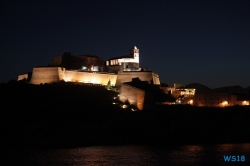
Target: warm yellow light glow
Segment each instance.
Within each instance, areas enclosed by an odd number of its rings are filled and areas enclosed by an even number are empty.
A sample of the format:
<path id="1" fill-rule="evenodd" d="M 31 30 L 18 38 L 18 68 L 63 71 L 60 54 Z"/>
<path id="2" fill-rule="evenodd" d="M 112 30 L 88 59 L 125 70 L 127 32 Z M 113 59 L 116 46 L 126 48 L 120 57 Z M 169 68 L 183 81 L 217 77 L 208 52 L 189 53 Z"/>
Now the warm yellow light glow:
<path id="1" fill-rule="evenodd" d="M 138 110 L 134 108 L 130 109 L 133 111 L 137 111 Z"/>
<path id="2" fill-rule="evenodd" d="M 127 108 L 128 106 L 124 104 L 123 106 L 122 104 L 122 108 Z"/>
<path id="3" fill-rule="evenodd" d="M 249 101 L 244 101 L 243 100 L 242 105 L 249 105 Z"/>
<path id="4" fill-rule="evenodd" d="M 229 102 L 226 101 L 222 102 L 222 105 L 227 105 L 228 103 Z"/>

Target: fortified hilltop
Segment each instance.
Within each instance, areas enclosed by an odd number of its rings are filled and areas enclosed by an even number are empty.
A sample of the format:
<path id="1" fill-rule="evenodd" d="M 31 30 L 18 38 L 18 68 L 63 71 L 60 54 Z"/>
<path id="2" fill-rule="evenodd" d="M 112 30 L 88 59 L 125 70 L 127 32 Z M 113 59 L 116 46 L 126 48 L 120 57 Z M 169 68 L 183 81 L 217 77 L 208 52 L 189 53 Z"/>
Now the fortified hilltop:
<path id="1" fill-rule="evenodd" d="M 158 74 L 151 71 L 146 70 L 140 67 L 139 60 L 139 49 L 135 46 L 129 50 L 129 55 L 114 57 L 104 62 L 103 59 L 95 55 L 84 55 L 74 56 L 69 52 L 65 52 L 63 55 L 53 58 L 51 65 L 40 67 L 34 67 L 32 73 L 28 74 L 29 73 L 19 75 L 18 80 L 26 79 L 30 79 L 30 83 L 33 84 L 50 83 L 62 81 L 71 82 L 89 83 L 96 84 L 106 85 L 110 81 L 111 85 L 114 86 L 120 87 L 123 82 L 128 82 L 132 80 L 132 78 L 138 78 L 143 81 L 147 81 L 151 83 L 156 85 L 160 85 L 160 80 Z"/>

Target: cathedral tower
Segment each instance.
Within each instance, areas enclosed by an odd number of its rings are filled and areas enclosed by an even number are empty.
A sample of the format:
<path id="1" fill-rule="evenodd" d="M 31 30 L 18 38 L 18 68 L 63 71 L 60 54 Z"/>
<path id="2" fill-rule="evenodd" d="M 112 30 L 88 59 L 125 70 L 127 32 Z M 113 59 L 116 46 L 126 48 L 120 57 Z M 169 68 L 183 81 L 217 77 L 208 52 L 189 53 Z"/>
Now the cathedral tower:
<path id="1" fill-rule="evenodd" d="M 135 46 L 130 50 L 130 54 L 131 58 L 134 58 L 135 60 L 135 62 L 139 63 L 139 48 L 138 50 L 136 46 Z"/>
<path id="2" fill-rule="evenodd" d="M 130 56 L 134 58 L 137 57 L 139 57 L 139 48 L 138 50 L 136 46 L 134 46 L 130 51 Z"/>

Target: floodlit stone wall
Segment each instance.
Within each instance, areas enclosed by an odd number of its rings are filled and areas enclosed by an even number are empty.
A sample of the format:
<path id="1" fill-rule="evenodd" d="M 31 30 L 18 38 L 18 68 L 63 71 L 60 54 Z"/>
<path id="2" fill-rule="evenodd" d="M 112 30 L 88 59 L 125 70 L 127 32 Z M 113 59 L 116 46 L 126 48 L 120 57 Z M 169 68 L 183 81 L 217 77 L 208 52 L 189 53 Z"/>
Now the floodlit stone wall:
<path id="1" fill-rule="evenodd" d="M 64 75 L 64 79 L 65 81 L 74 82 L 78 82 L 89 83 L 98 84 L 107 85 L 108 81 L 110 80 L 112 86 L 114 86 L 116 83 L 117 76 L 116 74 L 108 73 L 98 73 L 88 72 L 74 71 L 66 70 Z"/>
<path id="2" fill-rule="evenodd" d="M 32 76 L 31 78 L 31 82 L 29 83 L 34 84 L 49 83 L 58 82 L 63 79 L 63 74 L 65 71 L 65 69 L 60 67 L 35 67 L 37 68 L 33 68 Z"/>
<path id="3" fill-rule="evenodd" d="M 117 77 L 116 86 L 122 86 L 120 85 L 124 82 L 128 82 L 132 81 L 132 78 L 136 78 L 137 77 L 142 81 L 153 81 L 154 84 L 159 85 L 160 85 L 160 82 L 158 74 L 151 72 L 148 71 L 144 72 L 138 71 L 137 73 L 136 71 L 130 72 L 123 72 L 119 71 Z"/>
<path id="4" fill-rule="evenodd" d="M 107 85 L 108 81 L 110 80 L 112 86 L 116 86 L 120 87 L 123 82 L 128 82 L 132 81 L 132 78 L 136 78 L 137 77 L 142 81 L 153 81 L 154 84 L 159 85 L 160 83 L 158 74 L 151 72 L 118 72 L 118 75 L 113 73 L 92 72 L 73 70 L 65 70 L 65 68 L 59 67 L 35 67 L 37 68 L 33 68 L 33 71 L 31 79 L 31 83 L 34 84 L 49 83 L 58 82 L 62 80 L 66 81 L 67 82 L 76 82 L 89 83 Z"/>
<path id="5" fill-rule="evenodd" d="M 17 78 L 18 81 L 26 79 L 28 79 L 28 74 L 20 74 L 22 75 L 18 75 L 18 80 Z"/>
<path id="6" fill-rule="evenodd" d="M 31 80 L 32 85 L 33 84 L 49 83 L 58 82 L 62 80 L 63 80 L 67 82 L 76 82 L 89 83 L 107 85 L 108 81 L 110 80 L 112 86 L 116 85 L 117 74 L 107 73 L 88 72 L 69 70 L 65 70 L 65 68 L 57 67 L 40 67 L 38 68 L 33 68 L 33 72 Z"/>
<path id="7" fill-rule="evenodd" d="M 139 110 L 143 110 L 144 103 L 145 91 L 142 90 L 125 84 L 122 84 L 120 92 L 120 98 L 119 96 L 120 101 L 124 102 L 128 101 L 131 104 L 137 106 L 137 107 Z"/>
<path id="8" fill-rule="evenodd" d="M 152 72 L 153 82 L 155 85 L 160 85 L 160 81 L 159 76 L 157 73 Z"/>

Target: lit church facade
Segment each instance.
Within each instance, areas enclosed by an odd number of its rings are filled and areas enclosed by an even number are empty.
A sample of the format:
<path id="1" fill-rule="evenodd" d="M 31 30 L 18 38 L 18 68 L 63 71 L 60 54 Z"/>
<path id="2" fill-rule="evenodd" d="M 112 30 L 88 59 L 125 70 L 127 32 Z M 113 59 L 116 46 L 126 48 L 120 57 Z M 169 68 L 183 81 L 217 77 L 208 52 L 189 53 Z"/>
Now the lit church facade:
<path id="1" fill-rule="evenodd" d="M 125 56 L 116 57 L 112 58 L 107 61 L 106 62 L 106 66 L 107 66 L 109 71 L 111 72 L 124 71 L 139 71 L 139 49 L 135 46 L 130 50 L 130 54 Z"/>

